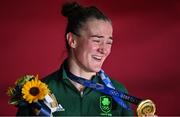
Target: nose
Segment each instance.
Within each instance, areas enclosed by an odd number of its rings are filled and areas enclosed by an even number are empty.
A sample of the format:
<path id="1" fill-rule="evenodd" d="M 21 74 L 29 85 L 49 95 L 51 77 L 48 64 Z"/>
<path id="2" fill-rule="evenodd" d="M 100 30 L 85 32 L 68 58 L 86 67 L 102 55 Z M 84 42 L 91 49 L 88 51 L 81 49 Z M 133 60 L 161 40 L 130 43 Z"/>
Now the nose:
<path id="1" fill-rule="evenodd" d="M 107 48 L 105 43 L 103 42 L 99 44 L 98 52 L 100 52 L 102 54 L 106 54 L 107 52 Z"/>

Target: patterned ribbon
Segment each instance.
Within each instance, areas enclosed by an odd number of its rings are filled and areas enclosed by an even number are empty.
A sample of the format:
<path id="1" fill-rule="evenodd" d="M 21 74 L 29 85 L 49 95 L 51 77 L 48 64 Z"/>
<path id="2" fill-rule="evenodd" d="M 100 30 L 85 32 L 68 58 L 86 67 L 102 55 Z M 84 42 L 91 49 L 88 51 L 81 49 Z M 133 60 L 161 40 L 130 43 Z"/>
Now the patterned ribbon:
<path id="1" fill-rule="evenodd" d="M 38 102 L 34 103 L 32 108 L 34 109 L 34 108 L 38 109 L 37 113 L 35 113 L 39 115 L 37 116 L 46 116 L 50 117 L 51 115 L 51 110 L 45 103 L 41 101 L 42 102 Z"/>
<path id="2" fill-rule="evenodd" d="M 100 75 L 102 80 L 106 86 L 110 88 L 115 89 L 115 88 L 112 83 L 108 76 L 106 75 L 108 74 L 104 74 L 106 73 L 102 70 L 100 70 L 99 72 L 99 76 Z M 113 99 L 120 105 L 124 108 L 128 110 L 131 110 L 130 107 L 127 106 L 121 98 L 117 97 L 112 95 Z"/>
<path id="3" fill-rule="evenodd" d="M 81 84 L 85 86 L 101 92 L 106 94 L 112 96 L 113 98 L 119 105 L 128 110 L 130 110 L 130 109 L 123 101 L 123 100 L 136 104 L 137 106 L 142 100 L 137 98 L 133 96 L 131 96 L 125 93 L 115 89 L 107 75 L 101 70 L 99 73 L 102 79 L 105 84 L 105 85 L 97 83 L 94 82 L 90 80 L 85 80 L 87 79 L 76 76 L 70 72 L 66 69 L 65 68 L 68 77 L 72 80 Z M 120 99 L 124 99 L 122 100 Z"/>
<path id="4" fill-rule="evenodd" d="M 38 109 L 36 113 L 38 116 L 46 116 L 51 117 L 53 116 L 52 113 L 58 111 L 64 111 L 64 108 L 60 105 L 62 104 L 58 104 L 58 103 L 54 95 L 55 94 L 48 94 L 44 97 L 46 98 L 42 101 L 37 102 L 33 104 L 33 108 L 34 108 Z"/>

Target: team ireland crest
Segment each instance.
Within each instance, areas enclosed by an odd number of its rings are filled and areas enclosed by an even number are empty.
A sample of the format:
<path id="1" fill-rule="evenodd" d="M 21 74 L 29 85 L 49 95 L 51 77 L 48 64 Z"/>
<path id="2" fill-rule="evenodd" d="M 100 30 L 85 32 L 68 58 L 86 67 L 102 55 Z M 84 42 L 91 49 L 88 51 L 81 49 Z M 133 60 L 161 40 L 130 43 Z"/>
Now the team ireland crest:
<path id="1" fill-rule="evenodd" d="M 100 107 L 102 111 L 103 112 L 105 113 L 103 114 L 107 114 L 111 111 L 112 107 L 112 98 L 109 96 L 101 96 L 100 99 Z"/>

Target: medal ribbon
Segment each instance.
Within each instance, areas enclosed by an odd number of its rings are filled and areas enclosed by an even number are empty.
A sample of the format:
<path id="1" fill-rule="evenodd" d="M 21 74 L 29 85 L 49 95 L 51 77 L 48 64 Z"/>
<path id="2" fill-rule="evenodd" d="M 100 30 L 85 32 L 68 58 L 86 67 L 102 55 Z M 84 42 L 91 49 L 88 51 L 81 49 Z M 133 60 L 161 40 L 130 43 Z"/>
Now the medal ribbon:
<path id="1" fill-rule="evenodd" d="M 142 100 L 137 98 L 133 96 L 131 96 L 121 91 L 117 90 L 113 87 L 111 82 L 110 81 L 109 83 L 110 79 L 106 77 L 102 78 L 103 81 L 106 85 L 106 86 L 102 84 L 96 83 L 90 80 L 87 80 L 84 78 L 73 75 L 72 73 L 67 70 L 66 71 L 68 78 L 83 85 L 84 86 L 88 87 L 101 92 L 108 95 L 112 96 L 113 98 L 119 105 L 128 110 L 132 110 L 125 104 L 123 100 L 130 102 L 136 104 L 136 105 L 140 103 Z M 104 72 L 103 71 L 99 71 L 101 72 L 99 73 L 101 77 Z M 105 76 L 105 74 L 103 75 Z M 120 99 L 124 99 L 122 100 Z"/>
<path id="2" fill-rule="evenodd" d="M 108 76 L 106 75 L 108 74 L 104 74 L 106 73 L 102 70 L 100 70 L 99 73 L 100 76 L 105 85 L 110 88 L 115 89 L 115 88 L 112 83 Z M 124 108 L 128 110 L 129 110 L 131 109 L 127 106 L 129 105 L 126 105 L 122 99 L 118 97 L 112 95 L 113 99 L 120 105 Z"/>

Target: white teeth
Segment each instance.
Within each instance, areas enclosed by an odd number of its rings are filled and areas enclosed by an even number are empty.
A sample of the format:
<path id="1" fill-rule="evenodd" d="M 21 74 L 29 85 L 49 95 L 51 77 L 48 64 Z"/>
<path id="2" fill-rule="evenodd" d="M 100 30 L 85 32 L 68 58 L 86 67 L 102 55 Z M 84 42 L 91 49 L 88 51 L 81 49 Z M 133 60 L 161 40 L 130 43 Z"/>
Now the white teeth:
<path id="1" fill-rule="evenodd" d="M 93 56 L 93 58 L 100 60 L 103 58 L 100 56 Z"/>

